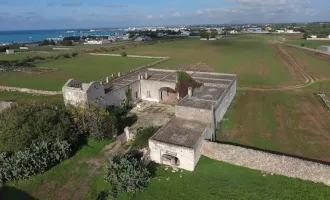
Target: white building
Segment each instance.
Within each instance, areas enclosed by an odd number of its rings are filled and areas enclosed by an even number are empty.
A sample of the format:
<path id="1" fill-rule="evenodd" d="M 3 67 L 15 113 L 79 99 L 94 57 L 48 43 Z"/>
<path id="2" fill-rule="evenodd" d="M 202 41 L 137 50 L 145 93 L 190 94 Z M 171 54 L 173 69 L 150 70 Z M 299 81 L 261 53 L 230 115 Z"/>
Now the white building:
<path id="1" fill-rule="evenodd" d="M 141 36 L 137 38 L 133 41 L 152 41 L 152 38 L 148 36 Z"/>
<path id="2" fill-rule="evenodd" d="M 30 48 L 28 47 L 20 47 L 21 50 L 28 50 Z"/>
<path id="3" fill-rule="evenodd" d="M 96 40 L 89 40 L 91 41 L 87 41 L 83 44 L 90 45 L 98 45 L 105 44 L 109 44 L 112 43 L 108 40 L 98 40 L 100 41 Z"/>
<path id="4" fill-rule="evenodd" d="M 182 30 L 181 35 L 188 36 L 190 35 L 190 32 L 188 31 L 183 31 Z"/>
<path id="5" fill-rule="evenodd" d="M 6 52 L 6 54 L 14 54 L 14 50 L 10 49 L 7 49 Z"/>

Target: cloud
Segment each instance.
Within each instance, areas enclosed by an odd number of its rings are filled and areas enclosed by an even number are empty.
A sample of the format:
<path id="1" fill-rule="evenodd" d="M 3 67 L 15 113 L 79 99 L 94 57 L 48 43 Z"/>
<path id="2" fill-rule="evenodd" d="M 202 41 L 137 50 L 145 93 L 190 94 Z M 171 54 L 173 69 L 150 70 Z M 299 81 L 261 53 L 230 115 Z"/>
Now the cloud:
<path id="1" fill-rule="evenodd" d="M 66 3 L 61 4 L 64 6 L 78 6 L 82 5 L 81 1 L 79 0 L 76 0 Z"/>
<path id="2" fill-rule="evenodd" d="M 152 19 L 154 17 L 152 15 L 148 15 L 147 17 L 148 19 Z"/>
<path id="3" fill-rule="evenodd" d="M 115 2 L 111 2 L 109 3 L 105 3 L 104 5 L 105 7 L 109 7 L 118 8 L 119 6 L 119 8 L 123 7 L 127 7 L 130 5 L 127 4 Z"/>
<path id="4" fill-rule="evenodd" d="M 181 16 L 179 12 L 175 12 L 171 15 L 174 17 L 180 17 Z"/>
<path id="5" fill-rule="evenodd" d="M 197 10 L 196 13 L 198 15 L 203 15 L 204 14 L 204 10 Z"/>

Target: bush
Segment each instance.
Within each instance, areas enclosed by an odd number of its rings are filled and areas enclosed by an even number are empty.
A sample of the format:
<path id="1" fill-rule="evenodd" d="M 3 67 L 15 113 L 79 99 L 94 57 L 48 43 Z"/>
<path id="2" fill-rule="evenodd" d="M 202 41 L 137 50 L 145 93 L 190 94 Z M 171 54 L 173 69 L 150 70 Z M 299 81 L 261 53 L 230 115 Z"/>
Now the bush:
<path id="1" fill-rule="evenodd" d="M 75 123 L 77 127 L 78 132 L 81 134 L 87 134 L 94 139 L 99 141 L 109 139 L 114 136 L 116 136 L 118 132 L 119 120 L 116 115 L 116 112 L 111 112 L 94 104 L 89 104 L 91 105 L 84 106 L 84 108 L 69 107 L 70 112 L 73 117 Z"/>
<path id="2" fill-rule="evenodd" d="M 72 57 L 76 57 L 78 54 L 79 53 L 72 53 Z"/>
<path id="3" fill-rule="evenodd" d="M 305 45 L 306 44 L 301 44 L 301 47 L 304 47 Z"/>
<path id="4" fill-rule="evenodd" d="M 70 114 L 63 105 L 59 105 L 52 103 L 43 103 L 32 101 L 32 102 L 15 105 L 3 111 L 0 115 L 0 151 L 11 151 L 15 152 L 21 150 L 30 146 L 33 141 L 43 141 L 48 142 L 55 141 L 56 139 L 68 141 L 72 146 L 78 146 L 82 136 L 76 130 L 75 124 Z"/>
<path id="5" fill-rule="evenodd" d="M 64 56 L 62 57 L 66 58 L 70 58 L 72 56 L 68 53 L 62 55 Z"/>
<path id="6" fill-rule="evenodd" d="M 0 183 L 5 183 L 9 181 L 14 181 L 22 179 L 26 179 L 31 176 L 42 173 L 69 157 L 71 151 L 70 146 L 67 142 L 63 141 L 57 141 L 53 142 L 40 142 L 34 143 L 28 148 L 22 151 L 19 151 L 15 154 L 11 154 L 7 152 L 0 153 Z"/>
<path id="7" fill-rule="evenodd" d="M 144 189 L 148 184 L 151 178 L 151 174 L 148 170 L 147 166 L 139 159 L 131 155 L 125 154 L 126 155 L 117 156 L 110 160 L 106 163 L 105 174 L 104 179 L 111 184 L 112 193 L 115 197 L 119 192 L 127 192 L 136 193 Z"/>
<path id="8" fill-rule="evenodd" d="M 123 57 L 127 57 L 127 53 L 126 52 L 122 52 L 120 55 Z"/>

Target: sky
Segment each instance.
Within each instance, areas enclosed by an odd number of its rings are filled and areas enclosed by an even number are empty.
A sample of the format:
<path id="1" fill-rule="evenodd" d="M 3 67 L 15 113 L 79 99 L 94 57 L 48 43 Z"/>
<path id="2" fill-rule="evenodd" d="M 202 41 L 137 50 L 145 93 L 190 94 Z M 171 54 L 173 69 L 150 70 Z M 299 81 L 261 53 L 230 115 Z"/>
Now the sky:
<path id="1" fill-rule="evenodd" d="M 87 28 L 100 28 L 146 26 L 183 25 L 204 24 L 243 23 L 269 23 L 330 21 L 330 0 L 0 0 L 0 30 L 19 30 L 42 29 L 64 29 Z"/>

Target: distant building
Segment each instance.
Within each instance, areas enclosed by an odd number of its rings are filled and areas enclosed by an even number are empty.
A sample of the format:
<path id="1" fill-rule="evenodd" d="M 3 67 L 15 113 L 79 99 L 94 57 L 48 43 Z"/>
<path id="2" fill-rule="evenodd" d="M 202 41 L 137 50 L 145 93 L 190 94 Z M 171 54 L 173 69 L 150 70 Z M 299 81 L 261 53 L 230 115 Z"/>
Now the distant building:
<path id="1" fill-rule="evenodd" d="M 14 54 L 14 50 L 10 49 L 7 49 L 6 52 L 6 54 Z"/>
<path id="2" fill-rule="evenodd" d="M 257 28 L 248 28 L 247 31 L 251 33 L 256 33 L 263 32 L 262 28 L 261 28 L 255 27 Z"/>
<path id="3" fill-rule="evenodd" d="M 183 31 L 182 30 L 181 35 L 188 36 L 190 35 L 190 32 L 188 31 Z"/>
<path id="4" fill-rule="evenodd" d="M 284 30 L 276 30 L 277 33 L 284 33 Z"/>
<path id="5" fill-rule="evenodd" d="M 21 50 L 28 50 L 30 48 L 28 47 L 20 47 Z"/>
<path id="6" fill-rule="evenodd" d="M 148 36 L 139 36 L 141 37 L 137 37 L 134 41 L 152 41 L 152 38 Z"/>
<path id="7" fill-rule="evenodd" d="M 105 44 L 109 44 L 112 43 L 108 40 L 98 40 L 100 41 L 96 40 L 89 40 L 91 41 L 87 41 L 83 44 L 90 45 L 98 45 Z"/>
<path id="8" fill-rule="evenodd" d="M 317 36 L 315 35 L 311 35 L 310 38 L 317 38 Z"/>

